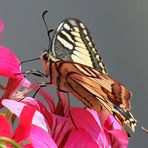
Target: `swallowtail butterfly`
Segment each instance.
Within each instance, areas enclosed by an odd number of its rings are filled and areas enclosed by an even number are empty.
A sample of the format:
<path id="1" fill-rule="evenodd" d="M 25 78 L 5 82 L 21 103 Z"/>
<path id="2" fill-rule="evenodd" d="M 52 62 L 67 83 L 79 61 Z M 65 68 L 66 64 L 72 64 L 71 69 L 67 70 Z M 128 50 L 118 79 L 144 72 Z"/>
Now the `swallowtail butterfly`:
<path id="1" fill-rule="evenodd" d="M 113 114 L 119 123 L 124 123 L 130 127 L 135 132 L 135 127 L 137 122 L 129 111 L 131 106 L 130 107 L 130 103 L 131 93 L 127 89 L 118 82 L 107 76 L 107 72 L 100 55 L 97 51 L 91 36 L 87 28 L 80 20 L 73 18 L 68 18 L 62 21 L 55 31 L 53 36 L 50 40 L 49 48 L 44 50 L 41 55 L 43 65 L 45 74 L 51 78 L 50 80 L 52 84 L 56 84 L 58 89 L 63 89 L 77 98 L 83 102 L 87 106 L 96 110 L 99 110 L 101 106 L 105 107 L 107 110 Z M 46 23 L 44 19 L 44 16 L 47 11 L 43 12 L 43 19 L 47 28 Z"/>

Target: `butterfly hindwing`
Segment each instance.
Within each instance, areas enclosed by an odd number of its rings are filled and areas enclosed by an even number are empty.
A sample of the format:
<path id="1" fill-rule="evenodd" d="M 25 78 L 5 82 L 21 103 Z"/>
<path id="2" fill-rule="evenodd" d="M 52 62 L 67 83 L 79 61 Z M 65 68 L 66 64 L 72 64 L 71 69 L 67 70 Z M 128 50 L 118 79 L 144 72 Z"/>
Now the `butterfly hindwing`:
<path id="1" fill-rule="evenodd" d="M 77 83 L 74 83 L 84 88 L 84 91 L 82 91 L 86 94 L 84 96 L 89 99 L 89 97 L 85 96 L 87 93 L 87 92 L 92 94 L 96 97 L 101 96 L 99 97 L 105 100 L 106 100 L 112 104 L 117 106 L 123 109 L 129 110 L 131 106 L 130 107 L 130 102 L 131 94 L 129 90 L 128 90 L 121 84 L 115 80 L 114 80 L 108 76 L 94 69 L 87 66 L 83 66 L 82 64 L 77 63 L 73 64 L 64 62 L 64 63 L 61 70 L 62 70 L 61 74 L 64 73 L 64 76 L 67 72 L 67 77 L 65 77 L 65 83 L 69 83 L 70 86 L 71 84 L 70 80 Z M 81 90 L 73 86 L 73 88 L 77 89 L 77 93 L 78 92 Z"/>
<path id="2" fill-rule="evenodd" d="M 97 111 L 101 110 L 101 106 L 102 106 L 107 109 L 110 113 L 112 113 L 117 120 L 121 125 L 125 123 L 127 125 L 133 130 L 131 131 L 135 131 L 135 127 L 137 122 L 129 111 L 131 106 L 130 105 L 131 92 L 127 89 L 121 84 L 115 80 L 114 80 L 108 76 L 94 69 L 84 65 L 77 63 L 68 62 L 64 61 L 59 61 L 61 62 L 56 63 L 57 68 L 60 75 L 60 88 L 64 88 L 65 87 L 67 91 L 77 98 L 82 102 L 88 107 L 94 109 Z"/>

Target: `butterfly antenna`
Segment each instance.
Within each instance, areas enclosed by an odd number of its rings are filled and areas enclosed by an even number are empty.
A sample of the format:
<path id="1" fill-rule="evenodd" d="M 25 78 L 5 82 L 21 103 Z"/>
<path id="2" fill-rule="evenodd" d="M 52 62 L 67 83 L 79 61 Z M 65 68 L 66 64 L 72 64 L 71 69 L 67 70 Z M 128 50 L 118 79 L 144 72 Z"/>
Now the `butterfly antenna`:
<path id="1" fill-rule="evenodd" d="M 141 125 L 141 129 L 145 131 L 147 133 L 148 133 L 148 129 L 147 129 L 142 126 Z"/>
<path id="2" fill-rule="evenodd" d="M 25 63 L 33 61 L 38 60 L 41 58 L 39 57 L 37 58 L 31 59 L 20 62 L 20 66 L 21 65 Z"/>
<path id="3" fill-rule="evenodd" d="M 45 16 L 48 12 L 46 9 L 42 14 L 42 18 L 46 28 L 49 41 L 48 50 L 50 49 L 51 43 L 51 39 L 50 34 L 53 30 L 54 29 L 50 29 L 49 31 L 49 29 L 46 22 L 45 17 Z"/>
<path id="4" fill-rule="evenodd" d="M 148 134 L 148 129 L 147 129 L 144 127 L 138 122 L 139 126 L 142 130 Z"/>

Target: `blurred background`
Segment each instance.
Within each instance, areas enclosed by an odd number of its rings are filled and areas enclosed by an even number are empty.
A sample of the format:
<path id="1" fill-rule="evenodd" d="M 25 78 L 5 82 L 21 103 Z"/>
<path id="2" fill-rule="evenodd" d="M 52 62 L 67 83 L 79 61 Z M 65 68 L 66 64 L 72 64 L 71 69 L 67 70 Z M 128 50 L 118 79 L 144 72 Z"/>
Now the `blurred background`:
<path id="1" fill-rule="evenodd" d="M 12 49 L 21 61 L 34 58 L 39 56 L 42 49 L 48 47 L 48 39 L 45 27 L 42 20 L 41 15 L 44 10 L 48 10 L 49 12 L 46 18 L 49 28 L 54 29 L 57 27 L 62 20 L 68 17 L 75 17 L 83 21 L 90 31 L 97 48 L 101 54 L 110 76 L 115 79 L 124 84 L 128 89 L 132 91 L 133 95 L 131 102 L 132 106 L 131 111 L 137 120 L 144 126 L 148 128 L 148 65 L 148 8 L 148 0 L 128 0 L 130 1 L 114 0 L 109 1 L 95 0 L 92 1 L 88 0 L 70 0 L 53 0 L 55 1 L 47 0 L 42 1 L 36 0 L 27 0 L 23 1 L 13 0 L 0 1 L 0 19 L 2 19 L 5 25 L 5 29 L 3 33 L 3 38 L 0 43 Z M 138 126 L 135 134 L 131 134 L 129 148 L 147 147 L 148 143 L 148 137 Z M 36 61 L 22 66 L 29 70 L 33 68 L 40 69 L 42 70 L 40 61 Z M 73 98 L 71 102 L 77 103 Z"/>

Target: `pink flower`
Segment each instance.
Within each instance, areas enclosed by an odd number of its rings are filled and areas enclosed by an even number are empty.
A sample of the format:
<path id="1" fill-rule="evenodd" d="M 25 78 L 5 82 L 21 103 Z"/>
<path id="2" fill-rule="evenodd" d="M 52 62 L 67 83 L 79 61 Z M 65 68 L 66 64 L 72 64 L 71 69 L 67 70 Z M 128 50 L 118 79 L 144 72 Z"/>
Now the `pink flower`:
<path id="1" fill-rule="evenodd" d="M 24 82 L 24 78 L 22 74 L 21 75 L 20 62 L 19 60 L 10 49 L 7 48 L 0 45 L 0 76 L 6 79 L 7 79 L 7 83 L 5 87 L 3 84 L 0 84 L 0 89 L 3 90 L 3 94 L 0 98 L 1 98 L 1 100 L 5 98 L 10 98 L 16 93 L 18 89 Z M 2 106 L 0 102 L 0 104 L 0 109 Z M 18 73 L 20 73 L 20 74 L 16 75 L 14 75 Z"/>
<path id="2" fill-rule="evenodd" d="M 86 110 L 77 108 L 72 108 L 73 111 L 71 113 L 74 121 L 78 129 L 72 133 L 71 132 L 72 136 L 70 135 L 66 146 L 65 147 L 69 145 L 73 145 L 73 147 L 75 147 L 80 144 L 81 144 L 82 140 L 81 139 L 82 137 L 87 135 L 91 136 L 92 140 L 101 148 L 107 147 L 108 148 L 126 148 L 128 145 L 128 138 L 127 134 L 122 128 L 112 115 L 108 115 L 110 116 L 106 117 L 106 110 L 101 110 L 98 117 L 98 113 L 95 111 L 90 109 Z M 88 143 L 84 140 L 85 145 L 86 145 L 90 144 Z M 80 139 L 79 138 L 79 132 L 82 133 L 83 131 L 83 134 L 80 134 Z M 78 140 L 72 140 L 76 138 Z M 69 143 L 68 144 L 69 141 L 73 141 Z M 91 143 L 90 146 L 91 148 Z"/>
<path id="3" fill-rule="evenodd" d="M 4 38 L 3 37 L 3 35 L 1 33 L 1 31 L 2 33 L 4 29 L 4 25 L 1 19 L 0 18 L 0 39 Z"/>
<path id="4" fill-rule="evenodd" d="M 35 108 L 31 107 L 25 106 L 21 111 L 19 118 L 19 124 L 15 131 L 13 132 L 11 131 L 11 127 L 9 122 L 5 116 L 1 115 L 0 116 L 0 137 L 7 137 L 13 140 L 21 145 L 26 147 L 28 148 L 32 148 L 32 146 L 29 138 L 31 126 L 32 126 L 32 118 L 35 112 Z M 26 144 L 24 146 L 24 143 L 28 143 Z M 7 144 L 8 146 L 8 143 Z"/>
<path id="5" fill-rule="evenodd" d="M 75 108 L 71 107 L 70 112 L 71 113 L 67 115 L 61 114 L 56 114 L 43 105 L 42 103 L 32 98 L 25 98 L 22 102 L 18 102 L 10 100 L 5 100 L 3 101 L 3 105 L 5 106 L 15 114 L 19 117 L 21 111 L 25 105 L 26 104 L 30 106 L 34 106 L 37 107 L 37 112 L 34 116 L 32 122 L 32 126 L 34 127 L 35 126 L 34 130 L 31 129 L 30 138 L 32 142 L 32 146 L 36 144 L 39 148 L 39 145 L 44 143 L 44 147 L 47 148 L 52 146 L 53 147 L 79 147 L 96 147 L 105 148 L 103 147 L 111 148 L 111 147 L 115 148 L 117 147 L 122 148 L 126 148 L 128 145 L 128 138 L 127 134 L 117 122 L 112 115 L 106 116 L 106 111 L 102 110 L 99 114 L 95 111 L 90 109 L 87 110 L 79 108 Z M 42 138 L 40 138 L 40 133 L 42 130 Z M 36 139 L 40 139 L 40 143 L 38 143 Z M 50 139 L 47 142 L 46 139 Z M 45 146 L 45 142 L 46 140 L 46 144 Z M 55 110 L 56 112 L 56 107 Z"/>
<path id="6" fill-rule="evenodd" d="M 47 121 L 49 121 L 51 116 L 48 117 L 46 122 L 46 118 L 38 111 L 36 111 L 31 121 L 32 123 L 30 130 L 29 137 L 31 143 L 34 148 L 38 148 L 40 147 L 47 148 L 51 147 L 55 148 L 57 147 L 56 144 L 51 137 L 50 133 L 50 129 L 48 123 L 47 125 Z M 17 116 L 20 118 L 21 112 L 25 105 L 24 103 L 19 102 L 11 100 L 3 100 L 3 105 L 7 107 L 9 109 Z M 32 103 L 31 108 L 33 107 L 34 109 L 34 105 L 32 104 L 36 103 L 36 100 L 33 99 L 32 101 L 30 100 Z M 24 121 L 24 124 L 27 124 L 27 120 L 31 120 L 29 118 Z M 42 108 L 41 108 L 44 113 L 44 109 L 46 110 L 46 108 Z M 29 116 L 29 112 L 28 113 L 27 111 L 26 116 Z M 38 110 L 40 107 L 40 103 L 38 107 L 37 106 Z M 29 99 L 28 97 L 27 99 Z M 50 115 L 49 113 L 48 115 Z"/>
<path id="7" fill-rule="evenodd" d="M 21 100 L 22 98 L 16 98 L 22 102 L 19 102 L 11 100 L 3 100 L 3 105 L 13 112 L 13 113 L 20 118 L 20 124 L 13 134 L 10 129 L 8 122 L 7 124 L 7 131 L 3 128 L 4 124 L 0 126 L 2 135 L 11 138 L 17 142 L 22 144 L 22 140 L 23 141 L 27 139 L 33 147 L 67 147 L 87 147 L 98 147 L 102 148 L 107 147 L 127 147 L 128 143 L 128 138 L 126 132 L 122 130 L 122 128 L 117 122 L 112 115 L 109 115 L 107 111 L 102 111 L 98 114 L 96 111 L 88 109 L 87 110 L 78 108 L 69 107 L 68 102 L 62 92 L 60 95 L 62 99 L 56 107 L 52 97 L 45 90 L 41 88 L 39 94 L 43 97 L 46 102 L 46 106 L 39 101 L 33 98 L 27 97 Z M 6 87 L 1 84 L 0 83 L 0 87 L 4 92 L 1 98 L 1 100 L 6 98 L 11 99 L 15 99 L 15 95 L 18 94 L 19 88 L 23 85 L 29 89 L 35 87 L 30 82 L 25 79 L 21 73 L 20 62 L 16 56 L 7 48 L 0 46 L 0 75 L 8 79 Z M 37 110 L 34 115 L 34 106 Z M 26 105 L 31 107 L 27 109 Z M 23 127 L 23 129 L 20 128 Z"/>
<path id="8" fill-rule="evenodd" d="M 1 19 L 0 20 L 0 32 L 3 32 L 4 28 L 4 25 Z"/>

